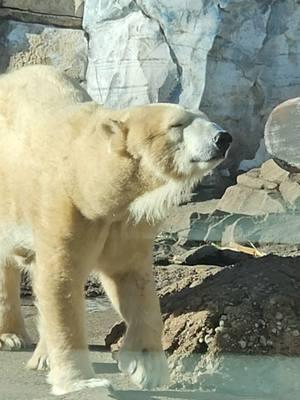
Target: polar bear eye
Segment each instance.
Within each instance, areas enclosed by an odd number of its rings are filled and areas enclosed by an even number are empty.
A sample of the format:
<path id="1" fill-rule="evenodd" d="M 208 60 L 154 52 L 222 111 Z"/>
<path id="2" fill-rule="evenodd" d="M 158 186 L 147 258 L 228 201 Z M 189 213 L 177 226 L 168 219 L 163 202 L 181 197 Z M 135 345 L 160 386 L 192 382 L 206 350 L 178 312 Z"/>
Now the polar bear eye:
<path id="1" fill-rule="evenodd" d="M 171 127 L 169 128 L 179 128 L 184 126 L 184 123 L 177 123 L 169 126 Z"/>

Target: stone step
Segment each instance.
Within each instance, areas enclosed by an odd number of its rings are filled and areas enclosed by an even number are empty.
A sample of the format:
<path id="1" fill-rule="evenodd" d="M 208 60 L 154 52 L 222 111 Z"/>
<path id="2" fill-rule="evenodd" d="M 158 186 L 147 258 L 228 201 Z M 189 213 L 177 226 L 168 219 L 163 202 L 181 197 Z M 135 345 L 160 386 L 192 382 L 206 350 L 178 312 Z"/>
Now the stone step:
<path id="1" fill-rule="evenodd" d="M 0 10 L 0 18 L 3 18 L 15 20 L 23 22 L 33 23 L 37 23 L 72 28 L 81 28 L 82 23 L 84 0 L 49 0 L 45 1 L 25 0 L 2 0 Z"/>

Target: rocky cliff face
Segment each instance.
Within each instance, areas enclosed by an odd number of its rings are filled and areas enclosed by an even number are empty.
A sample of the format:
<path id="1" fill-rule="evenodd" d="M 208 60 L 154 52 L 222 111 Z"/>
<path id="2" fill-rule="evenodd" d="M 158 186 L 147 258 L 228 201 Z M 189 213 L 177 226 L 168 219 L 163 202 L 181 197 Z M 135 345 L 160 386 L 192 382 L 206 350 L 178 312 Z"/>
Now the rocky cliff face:
<path id="1" fill-rule="evenodd" d="M 175 0 L 171 2 L 166 0 L 87 0 L 85 4 L 84 29 L 88 32 L 90 39 L 90 51 L 87 75 L 88 90 L 97 101 L 118 107 L 147 102 L 164 101 L 177 102 L 191 108 L 201 108 L 213 119 L 235 135 L 235 146 L 232 150 L 233 165 L 246 158 L 251 158 L 258 146 L 268 114 L 275 105 L 288 98 L 298 96 L 300 92 L 300 71 L 298 65 L 300 38 L 299 24 L 300 14 L 300 4 L 292 0 L 255 0 L 251 1 L 237 0 Z"/>
<path id="2" fill-rule="evenodd" d="M 29 64 L 50 64 L 81 82 L 85 81 L 86 70 L 88 58 L 88 43 L 82 28 L 82 20 L 84 0 L 47 0 L 43 1 L 29 0 L 0 0 L 0 73 L 16 69 Z"/>
<path id="3" fill-rule="evenodd" d="M 236 168 L 241 160 L 252 158 L 259 144 L 267 117 L 273 107 L 286 99 L 299 96 L 300 84 L 299 54 L 300 50 L 300 3 L 295 0 L 171 0 L 85 0 L 67 0 L 56 2 L 45 0 L 42 5 L 34 0 L 0 0 L 0 72 L 31 63 L 51 63 L 86 82 L 88 90 L 96 101 L 115 107 L 161 101 L 175 102 L 190 108 L 201 109 L 236 137 L 227 165 Z M 259 159 L 261 163 L 264 159 L 265 151 L 262 144 Z M 80 28 L 83 14 L 83 28 L 87 34 Z M 87 44 L 90 50 L 87 56 Z"/>

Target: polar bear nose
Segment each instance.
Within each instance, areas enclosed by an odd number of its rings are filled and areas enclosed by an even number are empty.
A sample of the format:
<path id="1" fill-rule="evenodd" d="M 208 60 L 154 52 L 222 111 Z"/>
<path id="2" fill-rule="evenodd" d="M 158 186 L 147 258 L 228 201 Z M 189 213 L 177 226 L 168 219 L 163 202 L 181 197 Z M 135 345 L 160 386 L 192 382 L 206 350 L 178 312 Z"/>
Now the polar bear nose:
<path id="1" fill-rule="evenodd" d="M 213 139 L 216 146 L 222 153 L 224 156 L 229 147 L 232 142 L 232 137 L 229 133 L 225 131 L 220 131 L 222 132 L 218 132 L 214 139 Z"/>

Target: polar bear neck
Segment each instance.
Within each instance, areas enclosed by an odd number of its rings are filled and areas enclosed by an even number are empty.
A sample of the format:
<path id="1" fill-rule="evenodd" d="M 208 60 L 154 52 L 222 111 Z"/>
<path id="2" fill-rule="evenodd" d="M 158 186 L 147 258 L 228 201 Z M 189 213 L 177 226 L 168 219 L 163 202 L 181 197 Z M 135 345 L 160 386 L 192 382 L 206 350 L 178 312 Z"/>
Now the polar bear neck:
<path id="1" fill-rule="evenodd" d="M 161 186 L 149 191 L 138 197 L 130 203 L 129 209 L 130 215 L 134 222 L 138 223 L 145 219 L 148 223 L 155 224 L 166 218 L 171 207 L 178 205 L 182 202 L 188 200 L 193 186 L 201 179 L 193 177 L 184 182 L 170 180 Z"/>

